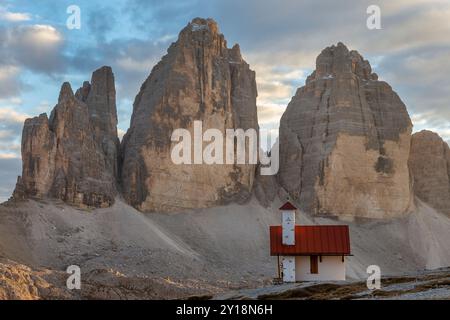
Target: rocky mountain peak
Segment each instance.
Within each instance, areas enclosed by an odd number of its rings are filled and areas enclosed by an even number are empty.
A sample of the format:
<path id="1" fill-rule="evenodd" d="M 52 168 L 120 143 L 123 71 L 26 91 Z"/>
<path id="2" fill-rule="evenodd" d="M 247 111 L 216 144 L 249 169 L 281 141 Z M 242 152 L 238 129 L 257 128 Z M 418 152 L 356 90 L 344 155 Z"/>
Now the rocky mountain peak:
<path id="1" fill-rule="evenodd" d="M 96 104 L 90 109 L 98 109 L 100 106 L 104 108 L 115 108 L 115 97 L 116 93 L 115 88 L 115 82 L 114 75 L 110 66 L 103 66 L 93 72 L 91 79 L 90 87 L 86 101 Z M 115 118 L 117 118 L 113 109 L 111 113 Z"/>
<path id="2" fill-rule="evenodd" d="M 69 99 L 73 99 L 74 98 L 74 94 L 70 84 L 69 82 L 64 82 L 61 87 L 58 100 L 58 103 L 62 103 L 67 100 Z"/>
<path id="3" fill-rule="evenodd" d="M 192 133 L 194 121 L 202 121 L 203 131 L 212 128 L 217 129 L 224 133 L 226 129 L 240 128 L 244 129 L 253 128 L 258 130 L 256 107 L 256 89 L 255 74 L 241 57 L 239 45 L 228 50 L 225 39 L 212 19 L 195 18 L 180 32 L 178 40 L 170 46 L 167 53 L 153 69 L 135 99 L 130 127 L 122 141 L 123 164 L 122 177 L 124 196 L 128 203 L 143 211 L 175 211 L 183 209 L 209 207 L 248 198 L 252 189 L 255 165 L 238 165 L 174 164 L 171 158 L 171 148 L 174 144 L 170 138 L 173 131 L 180 128 L 186 129 Z"/>
<path id="4" fill-rule="evenodd" d="M 117 117 L 115 109 L 115 93 L 113 76 L 110 68 L 102 68 L 93 73 L 92 84 L 85 82 L 75 96 L 69 83 L 65 82 L 61 87 L 57 104 L 52 111 L 49 120 L 46 114 L 25 121 L 22 136 L 22 175 L 18 180 L 13 197 L 18 198 L 36 197 L 43 198 L 47 197 L 60 199 L 68 203 L 82 207 L 104 207 L 112 204 L 116 193 L 117 159 L 119 143 L 116 130 Z"/>
<path id="5" fill-rule="evenodd" d="M 90 91 L 90 89 L 91 85 L 90 85 L 89 81 L 84 81 L 82 87 L 77 90 L 75 94 L 75 97 L 81 101 L 86 102 L 87 97 Z"/>
<path id="6" fill-rule="evenodd" d="M 197 17 L 192 20 L 181 32 L 181 35 L 189 36 L 193 39 L 200 41 L 204 41 L 213 38 L 219 37 L 223 38 L 223 36 L 220 32 L 217 23 L 213 19 L 209 18 L 206 19 Z M 179 38 L 183 38 L 182 36 Z"/>
<path id="7" fill-rule="evenodd" d="M 104 66 L 92 72 L 91 82 L 85 81 L 82 87 L 77 90 L 76 97 L 87 104 L 90 120 L 93 130 L 93 136 L 105 155 L 107 163 L 108 170 L 111 171 L 116 179 L 118 178 L 118 157 L 120 144 L 117 133 L 117 123 L 116 96 L 114 75 L 110 66 Z"/>
<path id="8" fill-rule="evenodd" d="M 239 44 L 235 44 L 229 51 L 230 56 L 230 60 L 234 62 L 238 62 L 239 63 L 243 61 L 243 59 L 241 53 Z"/>
<path id="9" fill-rule="evenodd" d="M 377 80 L 378 76 L 374 73 L 373 73 L 369 62 L 362 57 L 356 50 L 349 50 L 341 41 L 337 45 L 333 45 L 326 48 L 320 53 L 316 60 L 316 71 L 309 77 L 307 82 L 314 80 L 331 78 L 334 77 L 348 77 L 355 76 L 363 80 Z"/>
<path id="10" fill-rule="evenodd" d="M 308 212 L 322 214 L 376 217 L 394 216 L 403 214 L 410 204 L 411 192 L 407 161 L 409 153 L 412 124 L 405 106 L 398 96 L 386 82 L 378 81 L 378 77 L 372 72 L 370 64 L 356 51 L 350 51 L 342 42 L 323 49 L 316 60 L 316 70 L 308 77 L 305 85 L 297 90 L 281 119 L 280 128 L 280 183 Z"/>
<path id="11" fill-rule="evenodd" d="M 182 30 L 179 35 L 178 41 L 169 48 L 169 52 L 175 49 L 179 51 L 183 48 L 188 50 L 195 49 L 199 55 L 205 56 L 226 55 L 227 53 L 227 43 L 223 34 L 220 33 L 217 23 L 212 19 L 195 18 L 184 28 Z"/>
<path id="12" fill-rule="evenodd" d="M 22 144 L 23 171 L 18 180 L 14 197 L 21 198 L 32 196 L 57 198 L 74 205 L 100 207 L 111 205 L 121 183 L 124 197 L 130 204 L 143 211 L 172 211 L 187 208 L 202 208 L 247 199 L 251 194 L 256 164 L 242 165 L 175 165 L 171 158 L 171 136 L 174 130 L 182 128 L 192 131 L 194 121 L 202 121 L 203 131 L 211 128 L 218 129 L 225 135 L 226 129 L 258 129 L 256 106 L 256 91 L 255 74 L 243 60 L 238 45 L 228 50 L 224 36 L 220 33 L 216 22 L 211 19 L 194 18 L 180 33 L 178 40 L 170 46 L 167 53 L 153 69 L 135 99 L 130 127 L 123 140 L 121 148 L 117 134 L 116 96 L 114 75 L 110 67 L 104 66 L 94 71 L 90 81 L 85 81 L 74 95 L 69 82 L 62 85 L 57 105 L 53 109 L 49 120 L 45 115 L 25 121 Z"/>

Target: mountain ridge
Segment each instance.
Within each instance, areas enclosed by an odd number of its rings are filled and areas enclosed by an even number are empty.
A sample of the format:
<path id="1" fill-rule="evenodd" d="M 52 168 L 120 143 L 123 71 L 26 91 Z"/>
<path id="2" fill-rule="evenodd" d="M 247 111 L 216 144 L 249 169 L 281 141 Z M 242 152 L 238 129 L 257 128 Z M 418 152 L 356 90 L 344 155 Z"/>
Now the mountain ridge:
<path id="1" fill-rule="evenodd" d="M 191 131 L 194 120 L 203 120 L 203 129 L 215 128 L 223 133 L 228 128 L 259 129 L 257 118 L 255 73 L 243 59 L 238 45 L 228 48 L 215 20 L 194 18 L 180 33 L 177 41 L 173 43 L 142 85 L 134 103 L 130 126 L 121 143 L 117 136 L 117 118 L 114 76 L 111 67 L 104 66 L 94 71 L 90 82 L 86 81 L 74 94 L 68 82 L 62 85 L 58 102 L 48 119 L 45 114 L 25 121 L 22 139 L 23 172 L 18 181 L 12 199 L 41 198 L 58 198 L 72 205 L 83 207 L 106 207 L 112 205 L 117 194 L 138 210 L 148 212 L 174 212 L 189 209 L 220 206 L 229 203 L 246 203 L 253 193 L 267 207 L 277 194 L 295 199 L 303 210 L 320 215 L 350 215 L 371 218 L 402 217 L 414 203 L 413 194 L 422 199 L 437 199 L 439 191 L 414 188 L 414 181 L 421 173 L 412 174 L 409 165 L 416 162 L 410 148 L 412 125 L 405 105 L 386 82 L 378 80 L 369 63 L 356 50 L 349 50 L 342 42 L 323 49 L 316 59 L 316 68 L 297 91 L 282 117 L 280 127 L 280 171 L 276 177 L 257 174 L 261 165 L 174 165 L 169 156 L 174 143 L 170 138 L 174 129 L 181 128 Z M 434 206 L 445 213 L 448 204 Z M 421 159 L 417 167 L 428 165 L 429 161 Z M 441 189 L 450 189 L 443 181 Z"/>

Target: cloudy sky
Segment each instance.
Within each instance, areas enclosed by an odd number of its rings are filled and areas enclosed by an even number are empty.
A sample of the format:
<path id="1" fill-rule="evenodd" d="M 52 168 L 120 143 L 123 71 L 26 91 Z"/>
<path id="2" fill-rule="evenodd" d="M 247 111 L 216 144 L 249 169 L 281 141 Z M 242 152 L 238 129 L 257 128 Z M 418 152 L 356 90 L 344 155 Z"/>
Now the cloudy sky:
<path id="1" fill-rule="evenodd" d="M 129 1 L 113 0 L 108 1 L 92 0 L 42 0 L 38 1 L 20 0 L 0 0 L 0 202 L 8 198 L 21 171 L 20 148 L 21 129 L 24 119 L 52 109 L 56 102 L 61 83 L 69 80 L 75 89 L 85 80 L 89 80 L 91 72 L 102 65 L 111 65 L 116 77 L 120 135 L 128 128 L 134 98 L 141 84 L 155 64 L 165 52 L 170 43 L 176 40 L 178 32 L 194 17 L 211 17 L 217 21 L 229 44 L 239 43 L 244 57 L 257 73 L 259 120 L 262 127 L 276 130 L 282 112 L 297 88 L 304 84 L 305 77 L 314 69 L 315 58 L 323 48 L 341 41 L 351 49 L 357 50 L 370 61 L 374 70 L 397 91 L 407 106 L 413 121 L 415 132 L 426 128 L 436 131 L 450 142 L 450 0 L 355 0 L 347 1 L 325 0 L 191 0 L 165 1 L 133 0 Z M 71 30 L 66 27 L 67 7 L 75 4 L 81 8 L 81 30 Z M 366 25 L 368 16 L 366 12 L 368 5 L 378 5 L 381 10 L 381 30 L 369 30 Z"/>

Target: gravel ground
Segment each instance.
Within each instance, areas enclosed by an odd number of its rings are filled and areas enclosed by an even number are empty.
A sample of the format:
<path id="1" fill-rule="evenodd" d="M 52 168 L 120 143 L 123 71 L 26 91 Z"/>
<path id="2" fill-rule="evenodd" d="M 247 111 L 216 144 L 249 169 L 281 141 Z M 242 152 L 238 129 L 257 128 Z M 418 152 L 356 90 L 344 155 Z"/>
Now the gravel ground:
<path id="1" fill-rule="evenodd" d="M 227 206 L 169 214 L 142 214 L 118 199 L 113 207 L 94 210 L 80 210 L 55 201 L 30 201 L 0 205 L 0 256 L 35 270 L 45 269 L 57 273 L 64 273 L 68 265 L 79 265 L 84 275 L 100 270 L 123 275 L 120 281 L 151 278 L 173 288 L 179 288 L 180 296 L 169 290 L 166 297 L 213 295 L 224 294 L 223 298 L 230 298 L 231 290 L 260 288 L 255 293 L 245 292 L 253 298 L 279 290 L 268 288 L 277 271 L 276 258 L 269 255 L 269 226 L 280 224 L 279 206 L 281 201 L 277 198 L 269 208 L 262 207 L 255 198 L 243 205 L 232 204 Z M 418 201 L 417 208 L 406 217 L 390 220 L 356 220 L 345 217 L 344 221 L 335 218 L 313 217 L 300 212 L 297 217 L 297 224 L 349 224 L 352 254 L 347 263 L 347 278 L 350 286 L 341 292 L 342 296 L 359 293 L 350 285 L 361 286 L 357 280 L 366 279 L 366 267 L 373 264 L 379 265 L 383 275 L 396 275 L 415 274 L 420 270 L 450 265 L 450 219 Z M 311 290 L 322 292 L 324 298 L 334 298 L 325 294 L 327 289 L 339 288 L 340 284 L 315 284 Z M 398 290 L 394 286 L 390 292 L 394 293 Z M 134 296 L 129 292 L 123 296 Z M 105 281 L 100 286 L 108 286 Z M 158 296 L 153 293 L 147 296 Z"/>

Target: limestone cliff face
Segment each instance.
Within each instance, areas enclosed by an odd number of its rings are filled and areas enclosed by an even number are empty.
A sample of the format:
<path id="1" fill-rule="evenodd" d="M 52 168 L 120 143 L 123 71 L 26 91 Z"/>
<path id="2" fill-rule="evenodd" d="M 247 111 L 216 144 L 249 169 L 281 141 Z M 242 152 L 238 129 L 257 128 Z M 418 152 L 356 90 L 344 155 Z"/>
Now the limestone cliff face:
<path id="1" fill-rule="evenodd" d="M 55 139 L 54 132 L 50 130 L 48 118 L 45 113 L 37 117 L 26 119 L 24 125 L 22 133 L 22 145 L 21 149 L 22 155 L 22 174 L 18 179 L 13 196 L 15 198 L 24 198 L 28 196 L 44 197 L 50 190 L 53 180 L 54 173 L 55 143 Z"/>
<path id="2" fill-rule="evenodd" d="M 357 51 L 349 51 L 345 45 L 341 43 L 323 50 L 316 60 L 316 70 L 307 78 L 305 86 L 298 89 L 282 117 L 280 125 L 280 165 L 279 182 L 302 206 L 304 210 L 317 214 L 344 215 L 381 218 L 402 215 L 410 204 L 411 196 L 408 161 L 412 125 L 405 106 L 398 96 L 386 82 L 379 81 L 377 75 L 372 73 L 370 64 Z"/>
<path id="3" fill-rule="evenodd" d="M 447 143 L 437 134 L 430 131 L 424 130 L 412 135 L 410 158 L 409 159 L 409 165 L 412 173 L 414 194 L 422 200 L 426 202 L 439 211 L 450 216 L 450 149 Z"/>
<path id="4" fill-rule="evenodd" d="M 25 121 L 22 136 L 22 154 L 23 168 L 22 175 L 19 179 L 13 197 L 18 198 L 36 197 L 41 198 L 47 197 L 60 199 L 68 203 L 83 207 L 105 207 L 113 204 L 116 191 L 115 171 L 117 167 L 118 143 L 115 126 L 112 122 L 116 121 L 114 95 L 114 81 L 108 83 L 113 87 L 106 90 L 100 89 L 106 87 L 101 82 L 113 75 L 109 68 L 103 68 L 94 72 L 92 85 L 85 84 L 84 89 L 90 87 L 91 91 L 85 89 L 83 99 L 81 95 L 81 89 L 77 94 L 78 98 L 74 95 L 69 83 L 63 83 L 60 93 L 58 103 L 53 110 L 49 120 L 46 114 Z M 97 78 L 98 72 L 109 74 L 109 76 Z M 113 109 L 115 115 L 109 116 Z"/>
<path id="5" fill-rule="evenodd" d="M 171 149 L 176 142 L 171 142 L 172 131 L 179 128 L 184 128 L 190 131 L 193 138 L 193 121 L 199 120 L 203 122 L 203 130 L 214 128 L 225 134 L 226 129 L 241 128 L 245 130 L 249 128 L 258 129 L 256 109 L 256 93 L 255 75 L 241 56 L 238 45 L 229 50 L 223 35 L 219 33 L 217 24 L 213 20 L 196 18 L 180 32 L 178 40 L 169 47 L 168 52 L 153 69 L 150 75 L 143 84 L 134 102 L 130 128 L 124 137 L 122 144 L 122 155 L 123 159 L 122 180 L 124 197 L 130 204 L 143 211 L 175 211 L 180 209 L 208 207 L 246 199 L 251 192 L 255 169 L 255 165 L 239 165 L 173 164 L 171 157 Z"/>
<path id="6" fill-rule="evenodd" d="M 118 178 L 118 155 L 120 144 L 117 133 L 117 123 L 116 96 L 114 75 L 111 68 L 112 67 L 104 66 L 92 73 L 91 83 L 85 82 L 82 88 L 78 89 L 76 95 L 79 99 L 86 103 L 88 107 L 90 121 L 93 132 L 93 138 L 101 148 L 105 155 L 108 171 L 113 173 L 115 178 Z"/>

